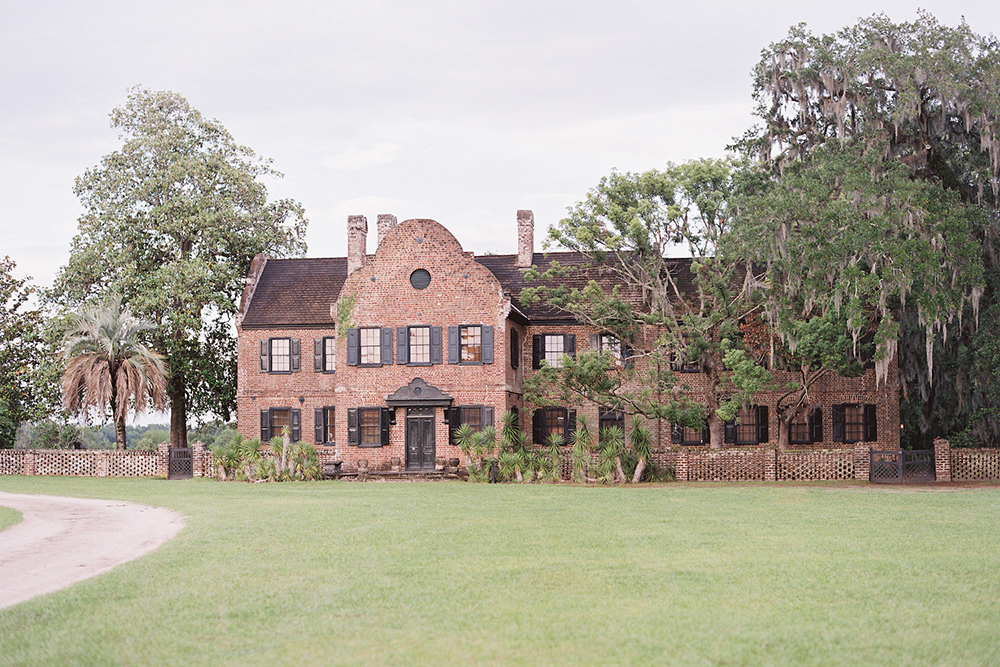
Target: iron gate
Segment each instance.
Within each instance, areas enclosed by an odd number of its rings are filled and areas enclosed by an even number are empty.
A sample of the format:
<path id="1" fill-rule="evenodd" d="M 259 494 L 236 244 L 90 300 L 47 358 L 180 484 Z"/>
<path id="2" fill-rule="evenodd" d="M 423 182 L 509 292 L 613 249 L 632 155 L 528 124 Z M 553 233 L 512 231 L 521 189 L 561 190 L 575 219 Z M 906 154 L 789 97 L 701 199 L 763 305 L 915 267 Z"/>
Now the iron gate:
<path id="1" fill-rule="evenodd" d="M 912 483 L 931 482 L 935 480 L 935 463 L 933 450 L 895 450 L 883 451 L 871 450 L 870 455 L 870 481 L 874 483 Z"/>
<path id="2" fill-rule="evenodd" d="M 193 457 L 191 448 L 169 448 L 169 466 L 168 479 L 181 479 L 193 477 Z"/>

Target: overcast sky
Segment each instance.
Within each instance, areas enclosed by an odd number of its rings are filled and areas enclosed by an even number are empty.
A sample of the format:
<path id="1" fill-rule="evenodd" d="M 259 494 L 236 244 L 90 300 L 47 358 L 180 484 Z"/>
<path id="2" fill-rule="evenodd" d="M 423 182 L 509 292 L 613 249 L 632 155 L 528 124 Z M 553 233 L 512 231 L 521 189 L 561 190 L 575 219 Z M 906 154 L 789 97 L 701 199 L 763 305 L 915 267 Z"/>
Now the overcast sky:
<path id="1" fill-rule="evenodd" d="M 73 179 L 121 144 L 107 117 L 134 85 L 178 92 L 206 116 L 218 119 L 240 143 L 269 158 L 285 178 L 267 183 L 272 197 L 291 197 L 303 203 L 309 220 L 309 257 L 346 255 L 346 216 L 361 213 L 370 220 L 369 253 L 374 251 L 374 220 L 379 213 L 436 219 L 450 229 L 468 251 L 516 252 L 516 209 L 534 209 L 538 250 L 546 228 L 611 170 L 640 171 L 694 158 L 723 156 L 726 144 L 753 124 L 750 71 L 765 46 L 784 37 L 792 24 L 804 21 L 814 33 L 829 33 L 881 10 L 896 22 L 915 20 L 918 5 L 892 0 L 881 2 L 722 1 L 424 2 L 335 1 L 227 2 L 208 0 L 63 2 L 0 0 L 0 253 L 18 262 L 17 276 L 32 275 L 36 285 L 48 285 L 67 257 L 81 207 L 72 193 Z M 965 19 L 978 34 L 1000 33 L 1000 1 L 921 1 L 921 5 L 950 27 Z"/>

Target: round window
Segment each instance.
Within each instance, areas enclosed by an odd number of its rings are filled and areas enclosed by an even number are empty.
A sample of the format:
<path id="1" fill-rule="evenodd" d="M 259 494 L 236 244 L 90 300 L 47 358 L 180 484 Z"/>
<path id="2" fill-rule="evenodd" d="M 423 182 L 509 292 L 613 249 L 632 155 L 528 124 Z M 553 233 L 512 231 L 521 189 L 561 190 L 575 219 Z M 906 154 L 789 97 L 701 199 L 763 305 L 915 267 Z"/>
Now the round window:
<path id="1" fill-rule="evenodd" d="M 416 289 L 421 290 L 429 286 L 431 279 L 430 273 L 424 269 L 417 269 L 411 273 L 410 278 L 411 285 Z"/>

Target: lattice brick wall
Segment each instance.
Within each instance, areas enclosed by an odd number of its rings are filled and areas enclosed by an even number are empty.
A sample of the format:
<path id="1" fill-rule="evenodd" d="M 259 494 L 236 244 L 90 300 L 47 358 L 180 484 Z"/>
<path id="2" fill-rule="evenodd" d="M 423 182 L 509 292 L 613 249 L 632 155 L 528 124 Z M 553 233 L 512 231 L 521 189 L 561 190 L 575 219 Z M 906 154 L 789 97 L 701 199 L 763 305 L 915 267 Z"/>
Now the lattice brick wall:
<path id="1" fill-rule="evenodd" d="M 777 453 L 777 480 L 843 480 L 854 479 L 855 474 L 853 449 L 836 450 L 786 451 Z"/>
<path id="2" fill-rule="evenodd" d="M 718 451 L 704 450 L 688 450 L 688 481 L 742 481 L 765 480 L 765 455 L 763 450 L 722 450 Z"/>
<path id="3" fill-rule="evenodd" d="M 25 474 L 25 469 L 24 462 L 26 450 L 0 449 L 0 475 L 21 475 Z"/>
<path id="4" fill-rule="evenodd" d="M 136 477 L 155 476 L 157 472 L 157 450 L 149 451 L 107 451 L 107 475 L 114 477 Z"/>
<path id="5" fill-rule="evenodd" d="M 1000 480 L 1000 449 L 972 449 L 958 448 L 951 450 L 951 463 L 952 481 Z"/>
<path id="6" fill-rule="evenodd" d="M 90 476 L 94 477 L 99 476 L 98 459 L 102 452 L 94 451 L 68 450 L 35 450 L 35 475 Z"/>

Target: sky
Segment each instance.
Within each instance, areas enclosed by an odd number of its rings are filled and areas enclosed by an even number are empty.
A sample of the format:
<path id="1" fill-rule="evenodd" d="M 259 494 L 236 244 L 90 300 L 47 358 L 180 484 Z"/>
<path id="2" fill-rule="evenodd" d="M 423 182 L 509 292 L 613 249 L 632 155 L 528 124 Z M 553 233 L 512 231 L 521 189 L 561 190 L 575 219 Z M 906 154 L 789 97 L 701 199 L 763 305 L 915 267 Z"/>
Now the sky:
<path id="1" fill-rule="evenodd" d="M 0 0 L 0 254 L 15 259 L 17 277 L 33 276 L 35 285 L 47 287 L 66 260 L 82 207 L 72 192 L 74 179 L 122 144 L 108 117 L 134 86 L 178 92 L 207 117 L 218 119 L 241 144 L 270 159 L 284 178 L 266 181 L 270 197 L 299 200 L 308 214 L 308 257 L 345 256 L 347 215 L 360 214 L 369 218 L 369 252 L 374 252 L 376 215 L 435 219 L 450 229 L 468 251 L 516 253 L 516 210 L 534 210 L 538 251 L 547 230 L 610 171 L 642 171 L 696 158 L 724 156 L 726 145 L 752 125 L 751 71 L 763 48 L 785 36 L 790 26 L 803 21 L 814 34 L 830 33 L 880 11 L 896 22 L 915 20 L 918 5 L 895 1 L 816 3 L 782 0 L 759 3 L 713 0 L 694 2 L 565 1 L 397 2 L 175 0 L 171 2 Z M 950 27 L 965 19 L 978 34 L 1000 33 L 1000 2 L 922 1 L 921 6 Z"/>
<path id="2" fill-rule="evenodd" d="M 450 229 L 468 251 L 516 253 L 516 210 L 534 210 L 538 251 L 548 229 L 610 171 L 642 171 L 692 159 L 724 156 L 726 145 L 754 124 L 751 71 L 763 48 L 785 36 L 790 26 L 803 21 L 814 34 L 830 33 L 880 11 L 896 22 L 915 20 L 918 6 L 893 0 L 877 4 L 847 0 L 835 3 L 703 1 L 685 2 L 643 1 L 366 2 L 177 0 L 172 2 L 0 0 L 0 253 L 17 261 L 16 275 L 47 287 L 66 260 L 82 207 L 72 192 L 74 179 L 122 144 L 108 117 L 134 86 L 178 92 L 207 117 L 218 119 L 241 144 L 270 159 L 284 178 L 266 181 L 270 197 L 297 199 L 306 209 L 308 257 L 345 256 L 347 215 L 360 214 L 369 218 L 369 252 L 374 252 L 376 215 L 435 219 Z M 921 5 L 948 26 L 965 19 L 978 34 L 1000 33 L 1000 2 L 976 0 L 964 4 L 924 0 Z"/>

